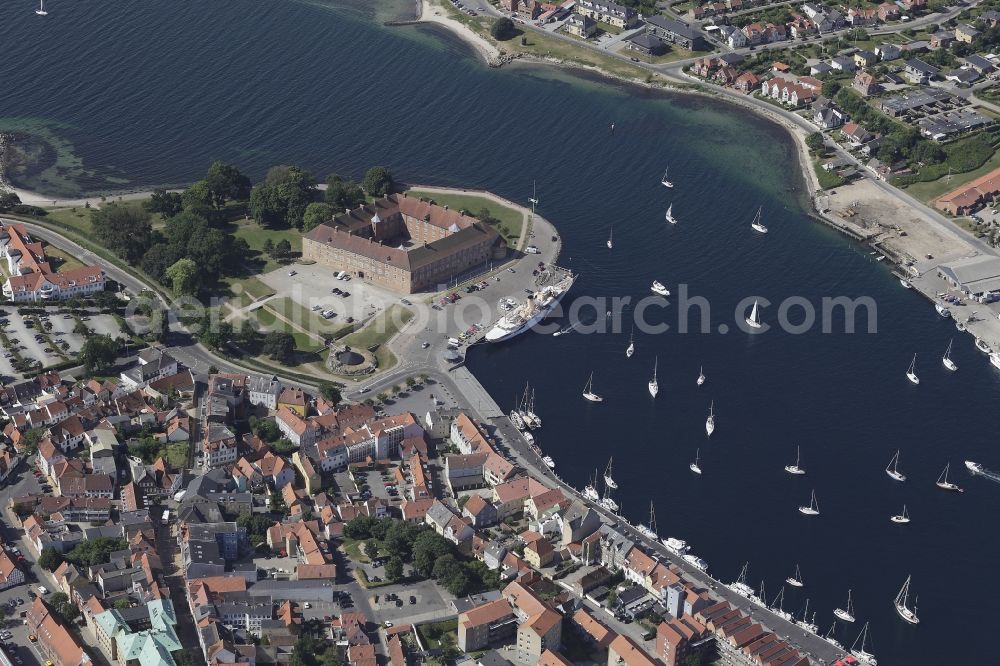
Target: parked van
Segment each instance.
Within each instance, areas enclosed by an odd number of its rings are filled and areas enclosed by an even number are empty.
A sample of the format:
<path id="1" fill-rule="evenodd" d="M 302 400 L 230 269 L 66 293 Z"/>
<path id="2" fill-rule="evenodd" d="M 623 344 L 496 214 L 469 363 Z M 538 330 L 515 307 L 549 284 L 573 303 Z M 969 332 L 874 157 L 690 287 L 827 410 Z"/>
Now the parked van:
<path id="1" fill-rule="evenodd" d="M 449 338 L 448 341 L 448 345 L 454 347 L 458 347 L 462 344 L 461 343 L 458 339 L 454 338 Z"/>
<path id="2" fill-rule="evenodd" d="M 540 250 L 535 246 L 533 245 L 529 245 L 525 248 L 525 252 L 531 254 L 539 254 Z"/>

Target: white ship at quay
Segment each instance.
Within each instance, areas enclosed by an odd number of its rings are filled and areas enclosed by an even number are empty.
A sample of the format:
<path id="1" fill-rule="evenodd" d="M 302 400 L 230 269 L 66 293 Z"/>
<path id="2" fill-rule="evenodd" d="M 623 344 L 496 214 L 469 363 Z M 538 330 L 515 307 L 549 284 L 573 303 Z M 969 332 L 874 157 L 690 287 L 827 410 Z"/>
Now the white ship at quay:
<path id="1" fill-rule="evenodd" d="M 516 307 L 499 320 L 487 333 L 484 339 L 488 342 L 500 342 L 514 337 L 527 331 L 550 315 L 561 299 L 570 290 L 577 276 L 567 273 L 555 282 L 544 286 L 532 294 L 522 303 Z"/>

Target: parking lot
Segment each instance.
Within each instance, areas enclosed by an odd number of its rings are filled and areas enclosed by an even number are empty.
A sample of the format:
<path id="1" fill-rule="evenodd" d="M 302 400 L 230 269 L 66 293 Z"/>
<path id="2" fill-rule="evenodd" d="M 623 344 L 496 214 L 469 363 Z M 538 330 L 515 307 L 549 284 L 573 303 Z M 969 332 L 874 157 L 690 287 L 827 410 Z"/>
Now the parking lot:
<path id="1" fill-rule="evenodd" d="M 36 316 L 20 314 L 15 306 L 2 309 L 3 329 L 11 346 L 0 354 L 0 376 L 14 378 L 20 377 L 14 366 L 14 350 L 23 358 L 37 361 L 44 367 L 57 364 L 65 360 L 63 356 L 72 357 L 82 348 L 85 336 L 73 332 L 77 324 L 76 317 L 54 308 L 49 309 L 36 317 L 41 327 L 35 322 Z M 80 321 L 96 334 L 122 337 L 122 332 L 114 316 L 109 314 L 94 314 L 80 316 Z M 49 331 L 44 330 L 46 324 L 52 325 Z"/>
<path id="2" fill-rule="evenodd" d="M 36 651 L 35 644 L 28 639 L 29 632 L 23 621 L 21 614 L 26 612 L 30 606 L 32 600 L 28 595 L 28 584 L 24 584 L 0 591 L 0 604 L 6 612 L 4 619 L 0 621 L 0 640 L 3 644 L 4 649 L 14 663 L 29 665 L 40 664 L 44 661 Z M 10 606 L 12 600 L 19 603 Z"/>
<path id="3" fill-rule="evenodd" d="M 277 292 L 276 298 L 287 297 L 311 311 L 315 306 L 319 306 L 318 312 L 329 310 L 336 312 L 335 322 L 340 322 L 351 316 L 357 320 L 364 320 L 384 310 L 393 304 L 401 304 L 401 298 L 397 295 L 358 279 L 336 280 L 334 271 L 326 266 L 315 265 L 290 265 L 260 276 L 261 280 Z M 345 291 L 350 295 L 346 297 L 332 293 L 333 288 Z"/>

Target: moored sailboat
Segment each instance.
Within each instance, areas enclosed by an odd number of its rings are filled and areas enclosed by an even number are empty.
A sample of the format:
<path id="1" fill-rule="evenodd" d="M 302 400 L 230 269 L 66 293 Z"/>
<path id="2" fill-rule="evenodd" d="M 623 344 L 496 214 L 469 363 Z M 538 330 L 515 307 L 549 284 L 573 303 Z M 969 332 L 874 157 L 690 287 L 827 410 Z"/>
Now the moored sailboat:
<path id="1" fill-rule="evenodd" d="M 861 633 L 852 645 L 851 652 L 858 660 L 870 666 L 877 666 L 877 660 L 874 655 L 866 650 L 866 646 L 868 630 L 868 623 L 866 622 Z M 860 641 L 860 647 L 858 644 Z"/>
<path id="2" fill-rule="evenodd" d="M 854 612 L 852 598 L 852 592 L 849 588 L 846 608 L 836 608 L 833 612 L 836 617 L 846 622 L 855 622 Z"/>
<path id="3" fill-rule="evenodd" d="M 659 390 L 658 386 L 657 375 L 657 371 L 658 357 L 654 361 L 654 368 L 653 375 L 651 379 L 648 383 L 648 390 L 650 394 L 653 398 L 656 398 Z"/>
<path id="4" fill-rule="evenodd" d="M 804 469 L 800 467 L 800 447 L 797 446 L 797 452 L 796 461 L 794 464 L 785 466 L 784 469 L 787 473 L 795 475 L 803 475 L 806 473 Z"/>
<path id="5" fill-rule="evenodd" d="M 583 489 L 582 493 L 585 498 L 592 501 L 599 501 L 600 496 L 597 490 L 597 470 L 595 469 L 593 480 L 589 482 L 587 486 Z"/>
<path id="6" fill-rule="evenodd" d="M 706 380 L 706 378 L 703 372 L 703 366 L 701 366 L 699 371 L 699 375 L 696 382 L 698 386 L 700 386 L 704 384 Z"/>
<path id="7" fill-rule="evenodd" d="M 592 372 L 585 387 L 583 394 L 582 394 L 585 399 L 592 402 L 602 402 L 603 398 L 599 395 L 593 392 L 592 388 L 593 378 L 593 372 Z"/>
<path id="8" fill-rule="evenodd" d="M 714 409 L 714 400 L 710 404 L 710 411 L 706 421 L 705 427 L 708 438 L 713 434 L 715 428 Z"/>
<path id="9" fill-rule="evenodd" d="M 674 187 L 673 183 L 668 179 L 669 171 L 669 167 L 666 167 L 663 176 L 661 180 L 661 184 L 665 187 L 670 188 Z"/>
<path id="10" fill-rule="evenodd" d="M 690 463 L 689 468 L 695 473 L 701 475 L 702 471 L 699 463 L 700 449 L 696 449 L 696 458 L 694 462 Z"/>
<path id="11" fill-rule="evenodd" d="M 612 476 L 612 468 L 613 458 L 611 458 L 606 468 L 603 479 L 604 479 L 606 487 L 612 489 L 617 489 L 618 485 Z"/>
<path id="12" fill-rule="evenodd" d="M 891 522 L 899 524 L 906 524 L 910 522 L 910 519 L 907 512 L 906 506 L 904 503 L 902 513 L 891 517 Z"/>
<path id="13" fill-rule="evenodd" d="M 898 471 L 898 463 L 900 455 L 900 450 L 897 450 L 886 469 L 886 472 L 889 477 L 897 481 L 904 482 L 907 477 Z"/>
<path id="14" fill-rule="evenodd" d="M 761 219 L 762 211 L 762 207 L 759 207 L 756 215 L 751 225 L 752 229 L 760 233 L 764 234 L 768 233 L 768 229 L 763 223 Z"/>
<path id="15" fill-rule="evenodd" d="M 820 515 L 818 504 L 816 497 L 815 490 L 812 490 L 810 504 L 807 506 L 799 506 L 798 511 L 805 515 L 812 516 L 816 516 Z"/>
<path id="16" fill-rule="evenodd" d="M 943 365 L 948 369 L 952 371 L 957 371 L 957 365 L 951 360 L 950 356 L 952 349 L 953 343 L 953 339 L 951 339 L 942 360 Z"/>
<path id="17" fill-rule="evenodd" d="M 964 492 L 962 488 L 955 484 L 948 481 L 948 474 L 950 467 L 950 463 L 947 463 L 939 478 L 936 483 L 936 486 L 944 490 L 958 492 Z"/>
<path id="18" fill-rule="evenodd" d="M 613 226 L 612 226 L 609 233 L 609 237 L 606 243 L 608 249 L 613 249 Z"/>
<path id="19" fill-rule="evenodd" d="M 913 358 L 909 367 L 906 373 L 907 379 L 912 383 L 916 385 L 919 384 L 919 379 L 915 373 L 915 368 L 916 354 L 914 354 Z"/>
<path id="20" fill-rule="evenodd" d="M 633 328 L 630 332 L 629 344 L 625 352 L 627 358 L 631 358 L 634 353 L 635 349 L 634 342 L 634 325 Z"/>
<path id="21" fill-rule="evenodd" d="M 794 575 L 786 579 L 786 583 L 794 587 L 803 587 L 804 584 L 802 580 L 800 569 L 797 563 Z"/>
<path id="22" fill-rule="evenodd" d="M 911 610 L 907 605 L 908 599 L 908 595 L 912 576 L 908 576 L 898 594 L 894 602 L 895 609 L 902 619 L 911 624 L 919 624 L 919 619 L 916 613 L 916 600 L 914 606 Z"/>
<path id="23" fill-rule="evenodd" d="M 40 16 L 47 16 L 48 12 L 44 9 L 44 0 L 40 0 L 40 5 L 39 9 L 35 10 L 35 13 Z"/>

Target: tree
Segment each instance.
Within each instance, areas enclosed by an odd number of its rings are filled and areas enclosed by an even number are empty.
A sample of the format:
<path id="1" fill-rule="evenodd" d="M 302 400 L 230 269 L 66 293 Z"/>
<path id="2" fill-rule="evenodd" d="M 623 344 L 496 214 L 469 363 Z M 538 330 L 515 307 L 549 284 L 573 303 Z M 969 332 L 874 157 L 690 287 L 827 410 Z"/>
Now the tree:
<path id="1" fill-rule="evenodd" d="M 173 292 L 175 296 L 192 295 L 197 292 L 199 279 L 199 270 L 194 261 L 188 258 L 184 258 L 177 261 L 166 270 L 164 276 L 171 283 Z"/>
<path id="2" fill-rule="evenodd" d="M 371 517 L 362 515 L 354 518 L 347 522 L 344 526 L 344 536 L 349 539 L 356 540 L 366 540 L 371 538 L 371 534 L 372 526 L 378 521 Z"/>
<path id="3" fill-rule="evenodd" d="M 19 196 L 15 193 L 6 189 L 0 188 L 0 211 L 8 211 L 15 206 L 20 205 L 21 203 Z"/>
<path id="4" fill-rule="evenodd" d="M 63 562 L 62 557 L 58 551 L 51 547 L 45 547 L 40 554 L 38 561 L 38 565 L 51 572 L 54 572 Z"/>
<path id="5" fill-rule="evenodd" d="M 91 225 L 95 236 L 101 244 L 131 264 L 137 263 L 153 243 L 150 212 L 143 207 L 111 203 L 91 213 Z"/>
<path id="6" fill-rule="evenodd" d="M 822 95 L 832 99 L 840 90 L 842 86 L 840 82 L 835 80 L 828 80 L 823 83 L 822 88 Z"/>
<path id="7" fill-rule="evenodd" d="M 265 336 L 262 343 L 261 351 L 272 359 L 285 363 L 291 360 L 295 351 L 295 341 L 293 335 L 286 332 L 272 331 Z"/>
<path id="8" fill-rule="evenodd" d="M 403 561 L 400 557 L 392 556 L 385 565 L 385 572 L 387 580 L 391 582 L 395 582 L 399 580 L 403 577 Z"/>
<path id="9" fill-rule="evenodd" d="M 412 388 L 413 387 L 417 384 L 417 380 L 412 376 L 408 376 L 405 380 L 405 383 L 408 388 Z"/>
<path id="10" fill-rule="evenodd" d="M 33 455 L 37 450 L 39 443 L 45 434 L 45 430 L 41 428 L 31 428 L 22 435 L 21 445 L 27 455 Z"/>
<path id="11" fill-rule="evenodd" d="M 384 196 L 391 192 L 393 185 L 393 177 L 389 169 L 383 166 L 375 166 L 368 169 L 362 181 L 361 186 L 364 191 L 371 196 Z"/>
<path id="12" fill-rule="evenodd" d="M 129 546 L 125 540 L 111 537 L 97 537 L 82 542 L 65 554 L 64 558 L 68 561 L 79 566 L 88 567 L 107 562 L 112 552 L 125 549 Z"/>
<path id="13" fill-rule="evenodd" d="M 84 342 L 78 355 L 78 360 L 84 367 L 86 373 L 90 375 L 97 374 L 112 365 L 120 352 L 121 344 L 117 339 L 113 339 L 108 335 L 95 335 L 87 338 Z"/>
<path id="14" fill-rule="evenodd" d="M 162 215 L 165 218 L 170 218 L 180 213 L 183 209 L 182 195 L 177 192 L 171 192 L 162 188 L 158 188 L 153 191 L 151 198 L 142 204 L 150 213 Z"/>
<path id="15" fill-rule="evenodd" d="M 313 202 L 308 204 L 303 215 L 302 231 L 307 232 L 327 221 L 331 220 L 334 214 L 334 209 L 330 204 L 321 202 Z"/>
<path id="16" fill-rule="evenodd" d="M 262 440 L 266 442 L 273 442 L 278 440 L 281 435 L 280 430 L 273 419 L 259 419 L 255 421 L 252 417 L 251 422 L 251 429 L 254 434 Z"/>
<path id="17" fill-rule="evenodd" d="M 364 552 L 370 559 L 374 559 L 378 557 L 379 547 L 378 542 L 374 539 L 370 539 L 364 542 Z"/>
<path id="18" fill-rule="evenodd" d="M 215 160 L 208 170 L 205 181 L 213 203 L 216 208 L 222 208 L 228 200 L 243 200 L 249 197 L 251 186 L 249 178 L 241 173 L 237 167 Z"/>
<path id="19" fill-rule="evenodd" d="M 495 19 L 489 31 L 493 37 L 500 41 L 505 41 L 515 36 L 517 32 L 516 28 L 512 20 L 506 16 Z"/>
<path id="20" fill-rule="evenodd" d="M 218 321 L 213 317 L 207 314 L 202 321 L 198 334 L 199 341 L 209 347 L 216 349 L 223 349 L 233 337 L 233 326 L 229 322 L 223 321 Z"/>
<path id="21" fill-rule="evenodd" d="M 806 137 L 806 144 L 809 149 L 813 151 L 820 151 L 824 146 L 824 138 L 821 132 L 813 132 Z"/>
<path id="22" fill-rule="evenodd" d="M 126 598 L 122 598 L 115 601 L 113 607 L 119 610 L 123 610 L 129 608 L 131 604 L 130 600 Z"/>
<path id="23" fill-rule="evenodd" d="M 258 224 L 271 227 L 277 226 L 284 221 L 284 208 L 278 194 L 276 187 L 267 183 L 257 183 L 251 190 L 248 209 L 251 215 Z"/>
<path id="24" fill-rule="evenodd" d="M 365 195 L 360 185 L 351 180 L 345 180 L 336 174 L 330 174 L 327 178 L 327 189 L 325 193 L 326 201 L 336 209 L 341 210 L 346 210 L 354 208 L 365 202 Z"/>
<path id="25" fill-rule="evenodd" d="M 319 391 L 321 396 L 328 402 L 335 406 L 341 401 L 342 397 L 340 390 L 335 385 L 330 382 L 324 382 L 319 383 Z"/>
<path id="26" fill-rule="evenodd" d="M 267 255 L 272 256 L 274 252 L 274 241 L 269 237 L 266 238 L 262 247 L 262 251 Z"/>
<path id="27" fill-rule="evenodd" d="M 205 180 L 200 180 L 191 184 L 182 194 L 182 202 L 185 210 L 201 216 L 207 217 L 211 213 L 214 203 L 214 199 L 208 184 Z"/>
<path id="28" fill-rule="evenodd" d="M 277 258 L 286 258 L 290 256 L 292 251 L 290 241 L 286 238 L 281 238 L 274 247 L 274 256 Z"/>

